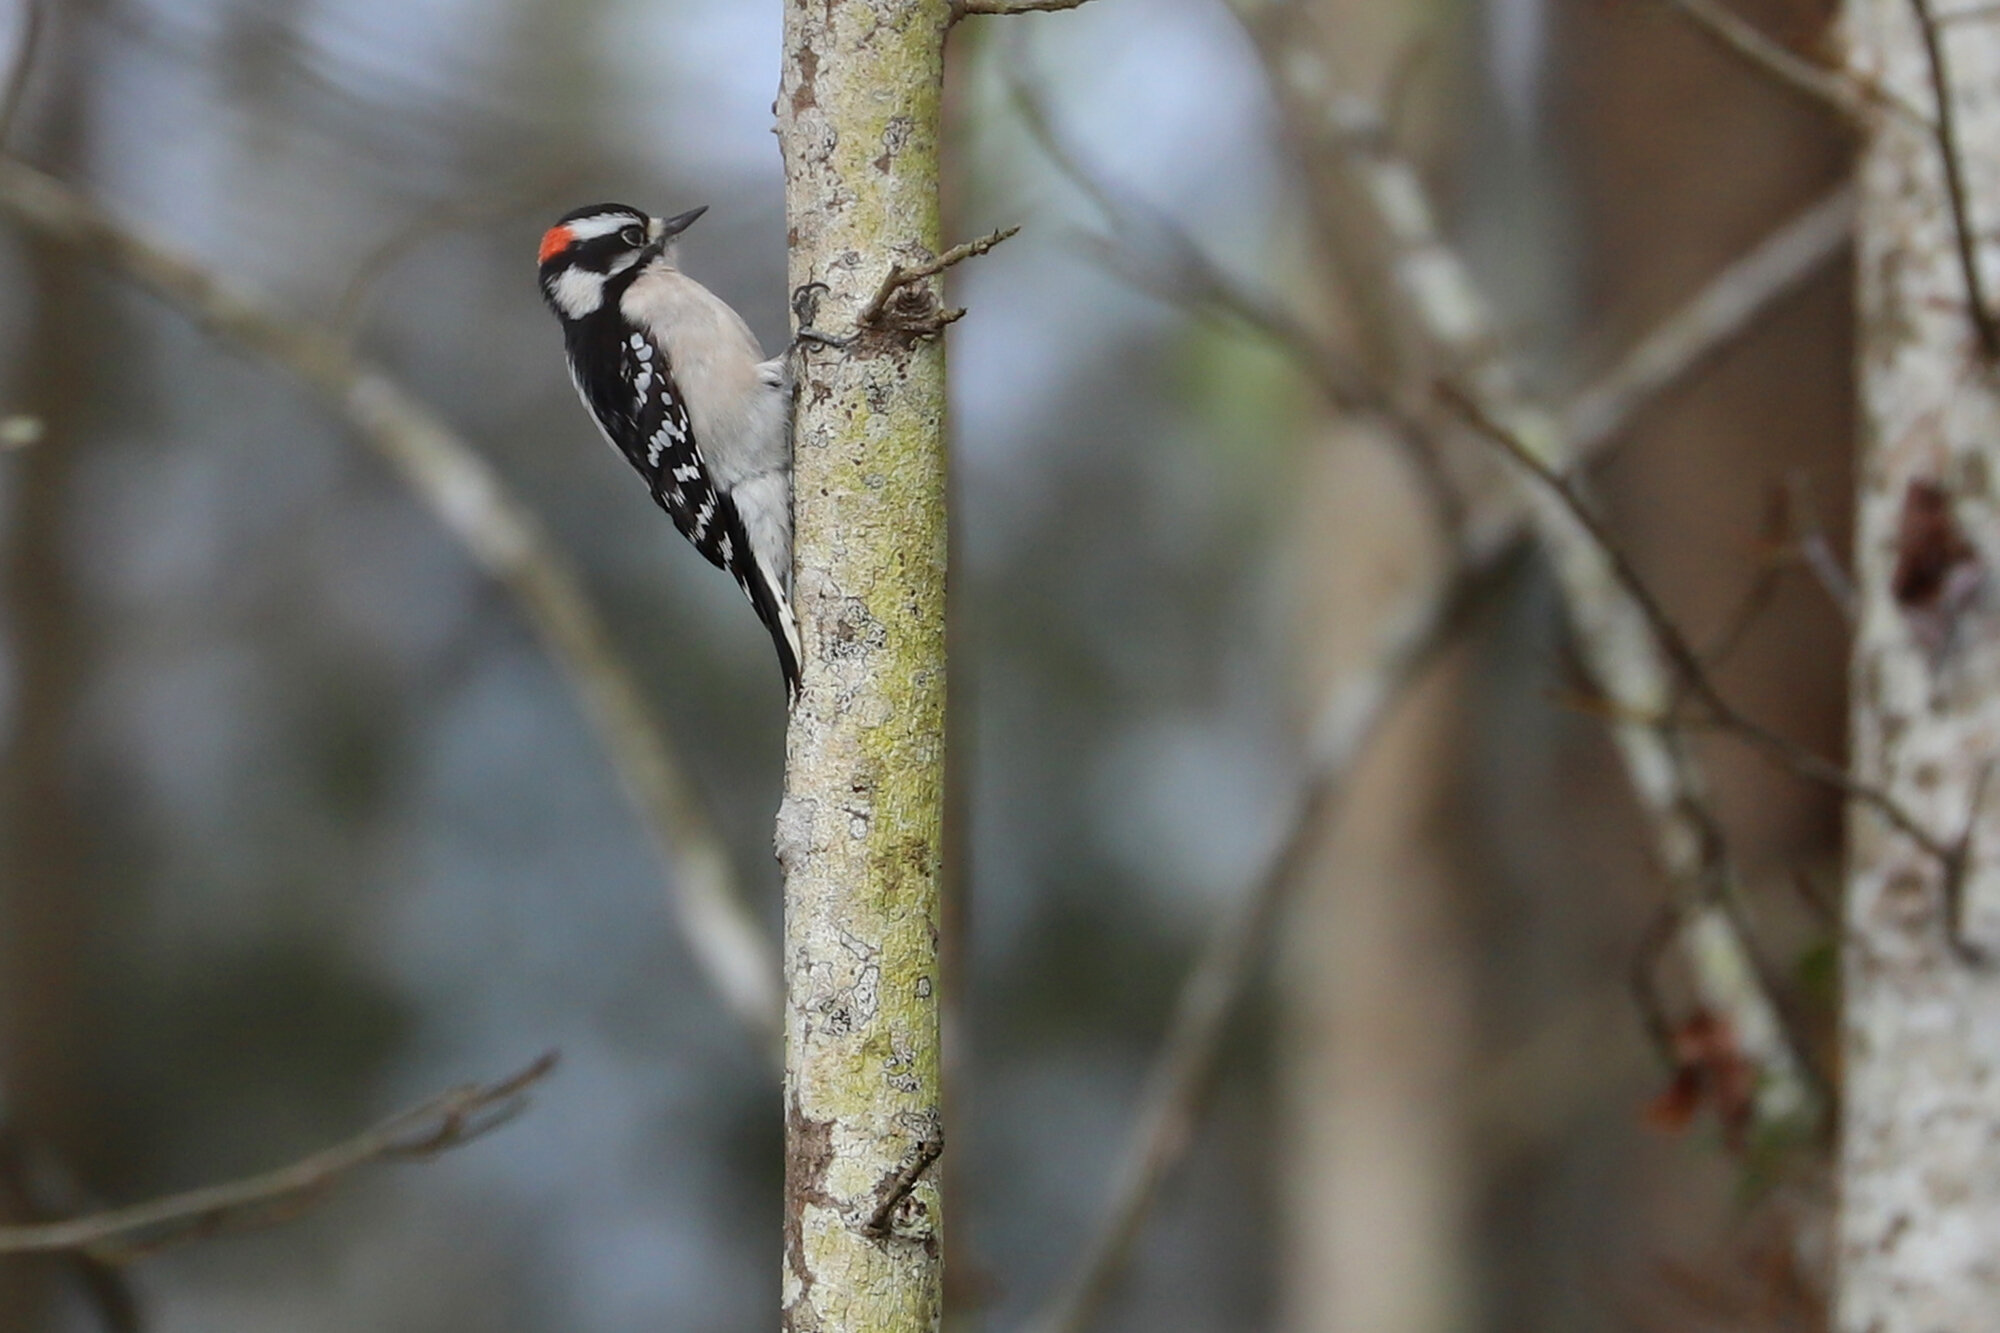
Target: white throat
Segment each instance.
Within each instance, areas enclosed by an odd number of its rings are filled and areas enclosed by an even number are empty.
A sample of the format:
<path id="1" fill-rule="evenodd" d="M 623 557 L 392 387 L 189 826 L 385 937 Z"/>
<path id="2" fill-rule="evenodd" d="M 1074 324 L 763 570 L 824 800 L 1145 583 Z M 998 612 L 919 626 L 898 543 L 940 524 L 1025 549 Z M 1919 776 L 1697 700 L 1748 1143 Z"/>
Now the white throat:
<path id="1" fill-rule="evenodd" d="M 550 297 L 568 319 L 580 319 L 598 310 L 602 304 L 607 275 L 593 272 L 577 267 L 570 267 L 563 270 L 550 285 Z"/>

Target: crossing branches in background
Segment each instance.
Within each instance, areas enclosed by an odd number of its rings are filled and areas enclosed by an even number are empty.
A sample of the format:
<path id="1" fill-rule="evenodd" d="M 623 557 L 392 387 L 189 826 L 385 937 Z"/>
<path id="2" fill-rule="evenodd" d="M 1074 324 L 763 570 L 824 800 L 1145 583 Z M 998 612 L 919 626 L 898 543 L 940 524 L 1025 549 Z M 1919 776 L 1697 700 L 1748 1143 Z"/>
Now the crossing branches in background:
<path id="1" fill-rule="evenodd" d="M 1035 1333 L 1082 1333 L 1092 1322 L 1128 1259 L 1164 1183 L 1186 1154 L 1209 1091 L 1230 1016 L 1252 984 L 1273 925 L 1285 912 L 1303 855 L 1338 809 L 1348 778 L 1378 726 L 1530 533 L 1537 497 L 1526 487 L 1510 486 L 1482 501 L 1483 519 L 1462 533 L 1454 559 L 1439 573 L 1406 589 L 1386 622 L 1373 658 L 1337 681 L 1315 717 L 1305 783 L 1267 867 L 1218 919 L 1184 983 L 1118 1163 L 1102 1222 L 1070 1275 L 1028 1326 Z M 1853 191 L 1845 183 L 1814 202 L 1713 278 L 1562 409 L 1545 413 L 1544 454 L 1574 471 L 1612 446 L 1660 397 L 1699 373 L 1719 353 L 1845 251 L 1853 223 Z M 1114 269 L 1167 300 L 1233 317 L 1285 347 L 1327 387 L 1334 407 L 1388 417 L 1391 429 L 1425 441 L 1440 432 L 1436 419 L 1398 414 L 1389 395 L 1269 297 L 1222 277 L 1223 269 L 1185 230 L 1148 209 L 1144 228 L 1124 225 L 1138 210 L 1064 153 L 1039 99 L 1016 97 L 1039 121 L 1035 134 L 1104 211 L 1111 230 L 1092 243 Z M 1700 908 L 1688 919 L 1672 913 L 1668 931 L 1707 982 L 1703 1001 L 1740 1022 L 1783 1080 L 1785 1099 L 1765 1106 L 1808 1115 L 1818 1096 L 1790 1050 L 1732 918 L 1721 909 Z M 1462 294 L 1480 312 L 1484 305 L 1461 272 Z M 1447 249 L 1427 230 L 1415 239 Z M 1449 326 L 1434 310 L 1435 328 Z"/>

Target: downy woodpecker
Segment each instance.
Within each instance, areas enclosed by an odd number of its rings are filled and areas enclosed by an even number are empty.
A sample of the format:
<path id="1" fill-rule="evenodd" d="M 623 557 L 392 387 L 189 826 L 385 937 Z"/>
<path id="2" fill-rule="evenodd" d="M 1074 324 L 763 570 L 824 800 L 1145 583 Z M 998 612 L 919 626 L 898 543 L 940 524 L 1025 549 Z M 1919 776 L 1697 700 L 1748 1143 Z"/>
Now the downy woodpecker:
<path id="1" fill-rule="evenodd" d="M 801 651 L 791 600 L 791 528 L 790 388 L 784 356 L 767 360 L 746 324 L 731 307 L 677 268 L 675 239 L 705 211 L 705 205 L 663 220 L 626 205 L 606 203 L 574 209 L 543 235 L 539 254 L 540 291 L 562 324 L 571 379 L 607 441 L 642 475 L 652 495 L 700 554 L 735 578 L 773 638 L 790 701 L 798 700 Z"/>

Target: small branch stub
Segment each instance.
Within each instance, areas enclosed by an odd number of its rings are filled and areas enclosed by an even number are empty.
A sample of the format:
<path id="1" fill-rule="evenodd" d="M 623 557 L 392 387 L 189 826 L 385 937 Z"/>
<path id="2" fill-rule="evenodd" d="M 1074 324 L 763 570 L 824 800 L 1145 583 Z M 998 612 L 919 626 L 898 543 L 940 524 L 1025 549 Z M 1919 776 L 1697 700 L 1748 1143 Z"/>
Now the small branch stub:
<path id="1" fill-rule="evenodd" d="M 951 11 L 952 22 L 974 15 L 1017 15 L 1021 14 L 1066 11 L 1080 7 L 1089 0 L 954 0 Z"/>
<path id="2" fill-rule="evenodd" d="M 862 1227 L 864 1233 L 876 1239 L 884 1239 L 895 1233 L 894 1224 L 898 1210 L 910 1199 L 917 1184 L 942 1154 L 943 1144 L 941 1133 L 935 1132 L 918 1142 L 909 1161 L 880 1186 L 881 1201 Z"/>
<path id="3" fill-rule="evenodd" d="M 901 265 L 892 265 L 874 295 L 858 317 L 858 324 L 875 325 L 892 322 L 901 329 L 910 315 L 896 309 L 892 302 L 918 282 L 941 273 L 967 259 L 985 254 L 1020 231 L 1020 226 L 1014 225 L 994 232 L 984 237 L 952 247 L 936 259 L 906 268 Z M 939 326 L 963 317 L 965 310 L 943 310 Z M 941 304 L 933 297 L 922 304 L 936 311 Z M 925 328 L 917 331 L 932 332 L 936 330 Z"/>
<path id="4" fill-rule="evenodd" d="M 809 281 L 793 291 L 792 306 L 798 325 L 795 342 L 844 349 L 854 346 L 861 330 L 882 330 L 910 337 L 936 336 L 968 313 L 964 308 L 946 307 L 936 294 L 915 285 L 966 260 L 984 254 L 1021 231 L 1018 224 L 951 248 L 935 259 L 910 266 L 891 264 L 880 285 L 856 318 L 856 334 L 833 335 L 812 327 L 821 299 L 830 287 L 821 281 Z"/>

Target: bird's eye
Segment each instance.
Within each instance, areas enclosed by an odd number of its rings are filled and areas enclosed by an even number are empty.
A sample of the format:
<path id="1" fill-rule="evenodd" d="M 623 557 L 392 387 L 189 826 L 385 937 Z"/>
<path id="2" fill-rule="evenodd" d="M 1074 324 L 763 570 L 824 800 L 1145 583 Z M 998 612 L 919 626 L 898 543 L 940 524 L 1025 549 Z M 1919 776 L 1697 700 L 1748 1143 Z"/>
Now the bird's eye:
<path id="1" fill-rule="evenodd" d="M 635 224 L 624 227 L 619 233 L 620 239 L 627 244 L 636 247 L 642 247 L 646 241 L 646 232 L 644 227 Z"/>

